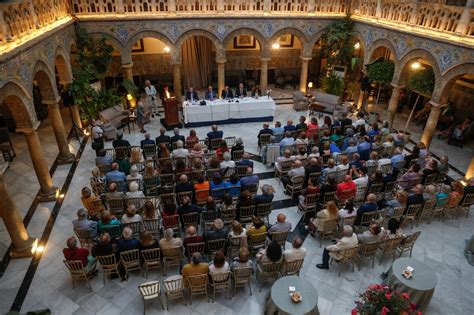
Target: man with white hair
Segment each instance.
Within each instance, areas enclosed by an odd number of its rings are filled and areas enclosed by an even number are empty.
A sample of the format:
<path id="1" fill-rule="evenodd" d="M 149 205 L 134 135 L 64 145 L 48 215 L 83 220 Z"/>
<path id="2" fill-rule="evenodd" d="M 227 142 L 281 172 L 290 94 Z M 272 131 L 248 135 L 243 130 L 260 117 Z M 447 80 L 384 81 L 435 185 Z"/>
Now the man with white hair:
<path id="1" fill-rule="evenodd" d="M 197 229 L 195 226 L 191 225 L 186 229 L 186 236 L 184 239 L 184 243 L 185 251 L 187 250 L 187 244 L 204 243 L 205 241 L 203 236 L 198 235 L 197 230 Z M 188 254 L 186 251 L 186 253 L 185 253 L 187 257 Z"/>
<path id="2" fill-rule="evenodd" d="M 305 170 L 301 161 L 299 160 L 295 160 L 293 164 L 292 168 L 288 173 L 288 175 L 282 176 L 281 179 L 282 183 L 285 188 L 290 182 L 293 183 L 294 179 L 299 176 L 303 176 L 304 179 L 305 175 Z"/>
<path id="3" fill-rule="evenodd" d="M 77 219 L 72 221 L 73 227 L 76 230 L 87 230 L 91 238 L 95 238 L 97 236 L 98 232 L 97 226 L 97 222 L 92 220 L 88 220 L 87 217 L 88 213 L 84 208 L 80 208 L 77 212 Z"/>
<path id="4" fill-rule="evenodd" d="M 174 158 L 184 158 L 188 157 L 189 153 L 189 151 L 188 150 L 183 148 L 184 146 L 184 141 L 178 140 L 176 143 L 176 149 L 173 150 L 171 156 Z"/>
<path id="5" fill-rule="evenodd" d="M 223 174 L 227 174 L 227 171 L 230 169 L 235 169 L 236 165 L 236 163 L 235 162 L 231 160 L 231 153 L 229 152 L 224 152 L 223 156 L 224 160 L 220 163 L 220 168 Z M 230 173 L 229 175 L 231 175 Z"/>
<path id="6" fill-rule="evenodd" d="M 126 194 L 126 197 L 129 198 L 138 198 L 145 197 L 144 192 L 139 190 L 139 183 L 136 181 L 131 181 L 129 185 L 129 190 Z"/>
<path id="7" fill-rule="evenodd" d="M 241 187 L 243 187 L 259 183 L 259 178 L 258 176 L 253 174 L 253 169 L 250 167 L 247 168 L 246 176 L 242 177 L 240 181 L 241 183 Z"/>
<path id="8" fill-rule="evenodd" d="M 133 232 L 131 228 L 127 227 L 124 227 L 122 231 L 122 238 L 117 241 L 117 245 L 119 250 L 119 252 L 129 251 L 130 250 L 139 249 L 140 245 L 139 241 L 138 240 L 133 238 Z"/>
<path id="9" fill-rule="evenodd" d="M 222 239 L 226 239 L 229 233 L 229 229 L 226 227 L 224 227 L 224 224 L 222 220 L 218 218 L 219 219 L 215 219 L 213 223 L 213 227 L 211 231 L 205 231 L 203 236 L 207 241 L 212 240 Z"/>
<path id="10" fill-rule="evenodd" d="M 292 262 L 298 260 L 304 259 L 306 255 L 307 251 L 303 246 L 302 248 L 303 242 L 302 237 L 296 236 L 293 239 L 292 244 L 292 248 L 290 249 L 286 249 L 283 253 L 283 255 L 285 262 Z"/>
<path id="11" fill-rule="evenodd" d="M 223 137 L 223 131 L 219 130 L 217 125 L 212 125 L 211 130 L 212 128 L 212 131 L 207 133 L 207 137 L 210 143 L 212 139 L 222 139 Z"/>
<path id="12" fill-rule="evenodd" d="M 377 196 L 372 193 L 367 196 L 367 199 L 365 203 L 364 203 L 358 208 L 357 213 L 357 217 L 355 222 L 354 225 L 357 226 L 361 224 L 362 217 L 364 213 L 377 211 L 378 209 L 377 200 Z"/>
<path id="13" fill-rule="evenodd" d="M 181 247 L 183 244 L 181 239 L 180 238 L 176 238 L 175 239 L 173 230 L 171 228 L 167 228 L 164 232 L 164 237 L 160 240 L 159 245 L 161 249 L 166 248 L 177 247 Z"/>
<path id="14" fill-rule="evenodd" d="M 173 132 L 174 134 L 171 138 L 171 143 L 178 142 L 178 141 L 182 141 L 183 143 L 185 142 L 185 138 L 184 136 L 179 134 L 179 128 L 174 128 Z"/>
<path id="15" fill-rule="evenodd" d="M 194 184 L 188 180 L 188 179 L 187 175 L 183 174 L 182 173 L 179 177 L 179 181 L 175 186 L 175 193 L 177 194 L 183 192 L 195 191 L 194 190 Z"/>
<path id="16" fill-rule="evenodd" d="M 269 128 L 269 123 L 265 122 L 263 125 L 263 129 L 260 130 L 257 136 L 258 142 L 258 146 L 260 147 L 261 145 L 260 140 L 260 136 L 266 134 L 274 135 L 272 129 Z"/>
<path id="17" fill-rule="evenodd" d="M 246 152 L 244 152 L 242 159 L 242 160 L 236 162 L 236 165 L 239 166 L 247 166 L 253 168 L 254 163 L 250 159 L 250 154 Z"/>
<path id="18" fill-rule="evenodd" d="M 149 133 L 145 133 L 144 137 L 146 138 L 140 141 L 140 146 L 142 150 L 145 145 L 155 145 L 155 141 L 151 139 L 151 135 Z"/>
<path id="19" fill-rule="evenodd" d="M 329 269 L 329 261 L 330 257 L 331 257 L 337 260 L 342 258 L 338 252 L 339 250 L 350 248 L 358 245 L 358 240 L 357 235 L 353 232 L 353 228 L 346 224 L 343 228 L 343 236 L 341 239 L 337 240 L 336 244 L 327 246 L 323 252 L 322 263 L 316 265 L 317 268 L 322 269 Z"/>
<path id="20" fill-rule="evenodd" d="M 151 104 L 153 112 L 151 117 L 155 117 L 153 116 L 158 113 L 157 108 L 157 104 L 156 100 L 157 92 L 155 87 L 151 84 L 150 80 L 146 80 L 145 83 L 145 90 L 147 98 L 148 99 L 146 99 L 149 104 Z"/>

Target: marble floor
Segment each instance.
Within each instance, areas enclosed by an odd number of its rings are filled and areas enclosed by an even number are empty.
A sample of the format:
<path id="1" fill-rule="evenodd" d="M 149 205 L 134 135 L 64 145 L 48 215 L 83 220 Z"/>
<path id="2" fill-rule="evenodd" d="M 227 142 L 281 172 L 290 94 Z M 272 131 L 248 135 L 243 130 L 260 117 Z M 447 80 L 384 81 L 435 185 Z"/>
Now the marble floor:
<path id="1" fill-rule="evenodd" d="M 32 275 L 27 273 L 33 259 L 12 260 L 0 279 L 0 313 L 8 312 L 13 307 L 23 313 L 33 310 L 48 308 L 55 314 L 142 314 L 143 305 L 136 286 L 146 280 L 137 273 L 133 273 L 128 281 L 110 280 L 103 284 L 101 275 L 92 280 L 92 291 L 80 283 L 73 291 L 70 277 L 62 262 L 62 249 L 67 238 L 73 234 L 71 220 L 75 217 L 77 208 L 82 207 L 80 200 L 80 189 L 89 184 L 89 176 L 95 155 L 88 142 L 73 176 L 72 181 L 55 221 L 53 213 L 54 202 L 40 204 L 32 216 L 27 229 L 32 237 L 41 237 L 47 226 L 53 224 L 49 238 L 36 270 Z M 413 229 L 407 227 L 406 232 L 422 230 L 413 252 L 414 257 L 429 264 L 434 270 L 438 278 L 438 283 L 427 314 L 471 314 L 474 303 L 474 269 L 463 257 L 464 240 L 473 234 L 474 219 L 472 213 L 469 218 L 421 225 Z M 345 270 L 339 278 L 336 267 L 321 271 L 314 266 L 321 261 L 322 250 L 317 239 L 308 236 L 303 244 L 308 253 L 300 276 L 310 280 L 319 293 L 318 306 L 321 314 L 350 314 L 357 293 L 365 289 L 368 284 L 380 282 L 379 274 L 390 266 L 391 261 L 387 258 L 373 268 L 367 262 L 355 273 Z M 238 290 L 236 297 L 230 300 L 219 294 L 216 303 L 209 303 L 203 298 L 195 298 L 192 305 L 184 306 L 178 302 L 170 304 L 170 314 L 262 314 L 265 298 L 271 285 L 264 286 L 264 290 L 259 293 L 257 281 L 252 279 L 252 297 L 245 290 Z M 24 218 L 39 187 L 27 153 L 26 142 L 21 136 L 12 135 L 18 155 L 5 174 L 8 188 Z M 238 136 L 243 139 L 246 151 L 257 154 L 257 140 L 256 135 L 261 127 L 261 122 L 220 126 L 226 136 Z M 50 124 L 46 120 L 39 129 L 41 142 L 50 166 L 58 152 Z M 456 167 L 464 172 L 473 154 L 472 148 L 459 150 L 449 147 L 449 156 Z M 301 218 L 294 206 L 273 210 L 269 220 L 273 222 L 279 212 L 283 212 L 293 225 L 294 233 L 299 233 L 296 228 Z M 303 113 L 294 111 L 290 105 L 277 105 L 275 119 L 284 122 L 291 117 L 294 121 Z M 59 187 L 63 185 L 71 165 L 59 165 L 53 176 L 54 184 Z M 261 179 L 260 186 L 267 182 L 277 189 L 275 200 L 289 200 L 277 179 Z M 9 244 L 9 238 L 2 223 L 0 223 L 0 253 L 2 257 Z M 133 129 L 130 134 L 126 131 L 123 137 L 133 143 L 138 143 L 144 136 Z M 160 121 L 156 117 L 146 128 L 155 138 L 160 127 Z M 442 155 L 446 147 L 435 139 L 432 147 L 436 154 Z M 272 170 L 257 162 L 255 172 L 262 175 Z M 199 137 L 204 137 L 210 127 L 195 128 Z M 151 305 L 146 309 L 150 313 L 162 312 L 159 305 Z M 79 148 L 79 143 L 74 139 L 70 145 L 75 154 Z M 158 272 L 152 272 L 148 279 L 164 279 Z M 413 128 L 412 132 L 414 140 L 421 134 Z M 177 274 L 177 270 L 172 269 L 167 275 Z M 70 124 L 65 113 L 65 124 Z M 190 132 L 185 129 L 181 132 L 186 135 Z M 107 142 L 106 147 L 111 147 L 111 142 Z M 286 96 L 285 91 L 278 95 Z"/>

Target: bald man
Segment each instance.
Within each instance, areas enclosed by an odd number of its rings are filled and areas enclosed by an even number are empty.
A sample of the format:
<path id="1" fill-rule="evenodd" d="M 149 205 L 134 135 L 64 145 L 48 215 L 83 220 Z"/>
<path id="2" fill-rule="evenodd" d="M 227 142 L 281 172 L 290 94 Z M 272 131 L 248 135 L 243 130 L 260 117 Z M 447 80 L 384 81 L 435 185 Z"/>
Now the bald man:
<path id="1" fill-rule="evenodd" d="M 175 193 L 177 194 L 181 192 L 185 192 L 194 191 L 194 184 L 188 180 L 188 179 L 187 175 L 183 174 L 179 176 L 179 184 L 178 182 L 175 186 Z"/>
<path id="2" fill-rule="evenodd" d="M 304 259 L 306 255 L 306 250 L 303 246 L 302 248 L 303 241 L 301 237 L 297 236 L 293 238 L 292 244 L 292 248 L 290 249 L 286 249 L 283 253 L 283 255 L 285 262 L 292 262 L 298 260 Z"/>
<path id="3" fill-rule="evenodd" d="M 113 162 L 111 166 L 111 171 L 109 171 L 106 175 L 106 181 L 109 182 L 118 182 L 122 181 L 124 182 L 126 181 L 126 177 L 125 173 L 119 171 L 119 167 L 118 163 Z"/>
<path id="4" fill-rule="evenodd" d="M 293 164 L 292 168 L 288 173 L 288 175 L 283 176 L 282 175 L 281 180 L 285 188 L 290 182 L 292 183 L 295 178 L 299 176 L 303 176 L 303 180 L 304 180 L 305 174 L 305 170 L 301 161 L 300 160 L 296 160 Z"/>
<path id="5" fill-rule="evenodd" d="M 377 201 L 377 197 L 376 195 L 371 193 L 367 197 L 367 199 L 365 203 L 364 203 L 358 208 L 357 213 L 357 217 L 355 222 L 354 225 L 357 226 L 361 224 L 361 220 L 364 213 L 377 211 L 378 209 Z"/>
<path id="6" fill-rule="evenodd" d="M 268 231 L 269 232 L 288 232 L 292 229 L 292 225 L 291 222 L 288 222 L 287 223 L 285 214 L 281 213 L 280 212 L 277 216 L 277 222 L 273 225 L 271 227 Z"/>
<path id="7" fill-rule="evenodd" d="M 222 139 L 223 137 L 223 131 L 218 130 L 218 126 L 216 125 L 212 125 L 212 131 L 207 133 L 207 137 L 209 140 L 209 141 L 213 139 Z"/>
<path id="8" fill-rule="evenodd" d="M 204 237 L 199 235 L 198 236 L 197 230 L 195 226 L 189 226 L 186 231 L 186 237 L 184 238 L 184 242 L 183 244 L 185 248 L 185 252 L 187 256 L 188 255 L 187 250 L 187 244 L 201 243 L 204 242 Z"/>

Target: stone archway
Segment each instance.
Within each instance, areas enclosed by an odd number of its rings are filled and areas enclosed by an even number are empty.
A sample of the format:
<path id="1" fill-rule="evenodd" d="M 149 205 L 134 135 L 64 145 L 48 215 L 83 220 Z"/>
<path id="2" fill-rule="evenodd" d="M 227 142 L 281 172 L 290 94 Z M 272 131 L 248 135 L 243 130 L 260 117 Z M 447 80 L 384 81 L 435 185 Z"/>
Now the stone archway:
<path id="1" fill-rule="evenodd" d="M 392 82 L 399 85 L 401 84 L 403 80 L 406 80 L 406 75 L 407 75 L 406 71 L 410 62 L 417 59 L 422 59 L 428 61 L 430 65 L 433 69 L 435 76 L 435 80 L 436 84 L 434 90 L 435 92 L 441 79 L 441 74 L 436 58 L 429 51 L 422 49 L 416 49 L 409 52 L 402 57 L 396 64 L 393 78 Z"/>
<path id="2" fill-rule="evenodd" d="M 364 54 L 365 59 L 364 64 L 368 64 L 369 63 L 373 60 L 373 56 L 377 49 L 381 48 L 385 48 L 389 50 L 393 56 L 394 58 L 395 65 L 396 65 L 398 61 L 398 57 L 396 51 L 396 49 L 392 42 L 387 39 L 380 39 L 372 43 L 369 48 L 368 46 L 365 56 Z"/>
<path id="3" fill-rule="evenodd" d="M 59 77 L 59 81 L 58 83 L 62 85 L 70 84 L 72 81 L 73 76 L 72 71 L 71 64 L 69 60 L 68 53 L 67 55 L 63 48 L 60 47 L 59 46 L 55 55 L 55 60 L 54 64 L 58 75 Z"/>

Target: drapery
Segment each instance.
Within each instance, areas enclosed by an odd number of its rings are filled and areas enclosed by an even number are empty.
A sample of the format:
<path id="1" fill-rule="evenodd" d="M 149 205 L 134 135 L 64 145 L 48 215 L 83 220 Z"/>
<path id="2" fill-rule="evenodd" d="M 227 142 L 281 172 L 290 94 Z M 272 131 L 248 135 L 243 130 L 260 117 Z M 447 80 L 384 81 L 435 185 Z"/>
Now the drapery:
<path id="1" fill-rule="evenodd" d="M 195 88 L 206 88 L 211 82 L 212 75 L 211 60 L 212 43 L 208 38 L 201 36 L 194 36 L 187 39 L 183 44 L 181 49 L 182 63 L 182 72 L 184 76 L 184 89 L 187 90 L 191 85 Z"/>

